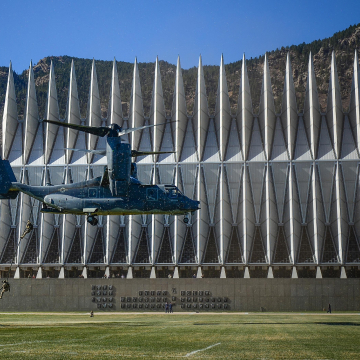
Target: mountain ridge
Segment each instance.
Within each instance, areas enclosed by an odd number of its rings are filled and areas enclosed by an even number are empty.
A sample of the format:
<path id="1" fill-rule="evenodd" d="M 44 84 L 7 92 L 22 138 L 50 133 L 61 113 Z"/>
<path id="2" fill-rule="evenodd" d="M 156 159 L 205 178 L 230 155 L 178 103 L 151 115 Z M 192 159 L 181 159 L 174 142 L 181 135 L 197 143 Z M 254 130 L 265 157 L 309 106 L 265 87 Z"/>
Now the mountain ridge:
<path id="1" fill-rule="evenodd" d="M 298 108 L 301 112 L 303 107 L 307 75 L 308 56 L 312 52 L 320 105 L 324 112 L 326 107 L 332 49 L 335 51 L 336 60 L 341 92 L 343 108 L 346 112 L 349 105 L 355 48 L 360 52 L 360 23 L 336 33 L 331 37 L 321 40 L 285 47 L 267 52 L 276 112 L 280 113 L 285 74 L 286 58 L 288 51 L 290 55 Z M 42 59 L 33 66 L 40 118 L 44 117 L 51 59 L 53 61 L 55 71 L 60 113 L 61 119 L 65 116 L 71 61 L 74 60 L 80 103 L 81 117 L 85 119 L 86 113 L 92 60 L 71 57 L 65 56 L 49 56 Z M 246 59 L 254 113 L 258 113 L 263 74 L 264 54 L 255 58 Z M 111 77 L 112 61 L 95 60 L 102 112 L 104 118 L 107 114 Z M 138 63 L 145 116 L 149 116 L 154 77 L 155 63 Z M 117 65 L 124 116 L 128 116 L 133 69 L 133 64 L 117 60 Z M 161 60 L 159 61 L 166 112 L 170 114 L 175 81 L 176 65 Z M 242 60 L 225 65 L 228 88 L 232 113 L 236 114 L 241 72 Z M 214 113 L 219 74 L 219 65 L 214 65 L 203 65 L 210 114 Z M 188 113 L 192 113 L 195 95 L 197 68 L 193 67 L 186 70 L 182 70 Z M 14 73 L 14 78 L 18 109 L 18 117 L 22 119 L 25 106 L 28 70 L 24 70 L 21 74 Z M 2 118 L 8 73 L 8 67 L 0 67 L 0 115 Z"/>

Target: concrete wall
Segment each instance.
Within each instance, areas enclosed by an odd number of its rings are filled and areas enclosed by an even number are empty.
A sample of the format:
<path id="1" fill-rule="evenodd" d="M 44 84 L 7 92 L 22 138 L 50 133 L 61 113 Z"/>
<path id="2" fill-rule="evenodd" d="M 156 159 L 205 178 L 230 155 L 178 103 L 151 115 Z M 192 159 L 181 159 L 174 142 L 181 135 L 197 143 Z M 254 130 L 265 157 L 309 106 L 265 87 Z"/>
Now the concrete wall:
<path id="1" fill-rule="evenodd" d="M 173 312 L 188 311 L 224 311 L 224 304 L 227 311 L 260 311 L 261 307 L 268 311 L 319 311 L 327 307 L 330 302 L 334 311 L 360 311 L 360 279 L 246 279 L 237 279 L 10 279 L 11 291 L 4 294 L 3 298 L 0 302 L 0 311 L 143 311 L 164 311 L 163 304 L 167 301 L 171 301 L 175 304 Z M 205 291 L 209 291 L 209 295 L 205 295 Z M 150 291 L 147 296 L 144 291 Z M 145 302 L 147 297 L 150 302 Z"/>

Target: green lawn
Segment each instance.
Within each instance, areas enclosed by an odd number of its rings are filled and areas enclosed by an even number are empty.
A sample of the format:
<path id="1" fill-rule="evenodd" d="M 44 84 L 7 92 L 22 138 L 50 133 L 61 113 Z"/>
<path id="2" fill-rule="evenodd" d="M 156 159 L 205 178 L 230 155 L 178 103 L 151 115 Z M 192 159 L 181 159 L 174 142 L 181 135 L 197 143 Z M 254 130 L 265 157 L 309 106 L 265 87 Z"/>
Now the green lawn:
<path id="1" fill-rule="evenodd" d="M 16 314 L 0 313 L 0 359 L 114 359 L 118 358 L 141 359 L 147 358 L 162 359 L 186 357 L 196 359 L 200 358 L 209 359 L 360 359 L 360 314 L 288 314 L 278 313 L 216 314 L 97 314 L 91 319 L 88 314 L 73 313 L 55 314 L 30 313 Z"/>

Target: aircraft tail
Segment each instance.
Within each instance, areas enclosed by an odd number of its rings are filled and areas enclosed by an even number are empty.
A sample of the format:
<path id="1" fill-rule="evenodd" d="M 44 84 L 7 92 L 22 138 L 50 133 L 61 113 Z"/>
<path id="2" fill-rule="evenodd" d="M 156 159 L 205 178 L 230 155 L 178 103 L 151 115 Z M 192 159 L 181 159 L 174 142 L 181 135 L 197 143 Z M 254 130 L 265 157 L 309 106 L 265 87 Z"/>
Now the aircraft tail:
<path id="1" fill-rule="evenodd" d="M 17 180 L 12 169 L 8 160 L 2 160 L 0 156 L 0 199 L 15 199 L 20 191 L 11 191 L 11 188 L 12 182 L 17 182 Z"/>

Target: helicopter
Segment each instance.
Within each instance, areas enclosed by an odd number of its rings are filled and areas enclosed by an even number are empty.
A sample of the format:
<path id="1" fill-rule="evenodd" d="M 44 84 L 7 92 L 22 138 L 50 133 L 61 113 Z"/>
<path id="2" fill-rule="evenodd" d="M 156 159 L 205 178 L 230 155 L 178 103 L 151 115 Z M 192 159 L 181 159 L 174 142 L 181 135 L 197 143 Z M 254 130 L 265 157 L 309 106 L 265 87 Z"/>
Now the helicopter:
<path id="1" fill-rule="evenodd" d="M 100 127 L 73 124 L 50 120 L 43 120 L 43 122 L 65 127 L 106 138 L 106 150 L 90 150 L 68 149 L 71 150 L 103 155 L 107 156 L 107 166 L 105 166 L 103 175 L 89 180 L 70 184 L 38 186 L 32 186 L 17 182 L 9 161 L 0 159 L 0 199 L 14 199 L 21 192 L 33 197 L 43 203 L 41 213 L 86 215 L 88 223 L 94 226 L 98 224 L 97 215 L 129 215 L 152 214 L 184 215 L 184 222 L 189 223 L 189 214 L 200 209 L 200 202 L 191 199 L 186 196 L 173 184 L 165 185 L 150 185 L 142 184 L 137 178 L 137 172 L 136 163 L 132 162 L 132 157 L 154 154 L 162 154 L 168 152 L 148 152 L 131 150 L 129 142 L 120 138 L 129 133 L 157 125 L 146 125 L 141 127 L 125 129 L 116 124 Z"/>

